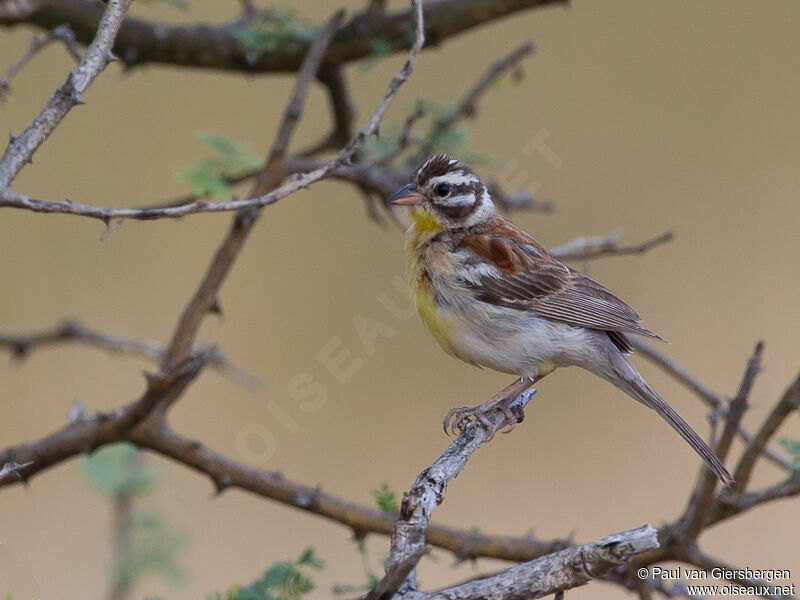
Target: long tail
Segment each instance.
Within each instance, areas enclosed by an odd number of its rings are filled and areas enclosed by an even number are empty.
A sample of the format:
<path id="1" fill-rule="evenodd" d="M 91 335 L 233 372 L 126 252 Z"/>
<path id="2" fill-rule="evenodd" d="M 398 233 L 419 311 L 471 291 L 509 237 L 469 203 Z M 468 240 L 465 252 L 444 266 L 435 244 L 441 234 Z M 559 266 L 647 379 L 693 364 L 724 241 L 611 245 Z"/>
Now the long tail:
<path id="1" fill-rule="evenodd" d="M 674 430 L 678 432 L 725 485 L 733 484 L 734 479 L 718 456 L 680 416 L 677 412 L 673 409 L 652 389 L 629 361 L 622 354 L 617 353 L 612 360 L 614 367 L 614 376 L 606 377 L 631 397 L 658 413 Z"/>

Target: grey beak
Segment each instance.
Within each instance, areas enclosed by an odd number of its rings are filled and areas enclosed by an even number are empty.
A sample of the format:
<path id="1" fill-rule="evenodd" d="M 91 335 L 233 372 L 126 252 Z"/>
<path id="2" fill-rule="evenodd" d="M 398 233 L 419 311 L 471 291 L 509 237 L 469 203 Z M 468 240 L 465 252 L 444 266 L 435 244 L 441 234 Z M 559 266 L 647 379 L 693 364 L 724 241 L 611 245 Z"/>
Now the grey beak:
<path id="1" fill-rule="evenodd" d="M 390 204 L 401 206 L 412 206 L 420 204 L 423 199 L 422 195 L 418 192 L 416 184 L 410 183 L 403 187 L 388 200 Z"/>

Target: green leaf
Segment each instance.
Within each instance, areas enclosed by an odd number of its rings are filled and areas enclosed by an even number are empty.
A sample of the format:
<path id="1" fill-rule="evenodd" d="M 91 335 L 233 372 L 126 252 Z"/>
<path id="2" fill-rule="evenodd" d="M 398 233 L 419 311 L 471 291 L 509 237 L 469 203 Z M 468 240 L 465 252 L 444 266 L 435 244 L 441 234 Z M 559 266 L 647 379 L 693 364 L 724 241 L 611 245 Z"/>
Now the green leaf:
<path id="1" fill-rule="evenodd" d="M 225 179 L 243 172 L 251 171 L 261 166 L 263 160 L 252 153 L 248 144 L 232 140 L 218 134 L 207 131 L 199 131 L 195 133 L 198 140 L 214 152 L 214 156 L 195 165 L 176 171 L 176 177 L 188 181 L 191 185 L 193 194 L 204 197 L 224 195 L 230 194 L 230 186 Z"/>
<path id="2" fill-rule="evenodd" d="M 307 565 L 317 570 L 323 570 L 325 562 L 317 556 L 314 547 L 308 546 L 303 552 L 297 562 L 298 565 Z"/>
<path id="3" fill-rule="evenodd" d="M 283 10 L 281 11 L 274 11 L 256 22 L 234 32 L 234 37 L 246 48 L 257 53 L 267 53 L 274 52 L 292 43 L 300 43 L 308 46 L 318 35 L 321 27 L 311 24 L 292 10 Z"/>
<path id="4" fill-rule="evenodd" d="M 400 510 L 400 506 L 395 492 L 389 488 L 388 483 L 383 483 L 376 489 L 371 491 L 375 501 L 376 505 L 378 509 L 384 512 L 394 514 L 398 514 Z"/>
<path id="5" fill-rule="evenodd" d="M 207 596 L 207 600 L 300 600 L 315 589 L 315 581 L 302 569 L 309 568 L 317 570 L 322 569 L 324 563 L 316 554 L 314 549 L 310 547 L 304 550 L 297 561 L 283 561 L 273 564 L 261 577 L 250 584 L 245 586 L 236 585 L 231 587 L 225 595 L 218 593 Z"/>
<path id="6" fill-rule="evenodd" d="M 197 131 L 196 138 L 215 152 L 217 156 L 208 162 L 225 172 L 229 172 L 237 170 L 253 169 L 261 165 L 262 159 L 251 152 L 249 144 L 242 142 L 231 140 L 219 134 L 208 131 Z"/>
<path id="7" fill-rule="evenodd" d="M 209 196 L 226 195 L 230 193 L 230 187 L 216 169 L 206 163 L 202 163 L 191 167 L 181 170 L 176 173 L 179 178 L 184 179 L 190 183 L 192 188 L 192 193 L 198 196 Z"/>
<path id="8" fill-rule="evenodd" d="M 115 566 L 114 575 L 117 581 L 124 581 L 132 585 L 146 575 L 154 573 L 160 575 L 173 583 L 179 583 L 182 578 L 182 571 L 177 562 L 178 552 L 185 547 L 186 540 L 184 535 L 173 530 L 164 520 L 161 516 L 154 513 L 139 513 L 134 516 L 131 533 L 132 540 L 130 553 L 127 558 Z"/>
<path id="9" fill-rule="evenodd" d="M 170 5 L 182 12 L 188 12 L 189 8 L 188 0 L 157 0 Z M 147 0 L 148 3 L 156 1 L 154 0 Z"/>
<path id="10" fill-rule="evenodd" d="M 125 442 L 103 447 L 90 456 L 84 459 L 82 464 L 84 472 L 91 484 L 101 491 L 112 494 L 141 494 L 151 489 L 156 482 L 156 478 L 154 474 L 140 464 L 138 450 L 133 446 Z"/>
<path id="11" fill-rule="evenodd" d="M 786 438 L 780 438 L 779 443 L 784 447 L 791 457 L 793 461 L 793 465 L 796 470 L 800 468 L 800 440 L 794 440 Z"/>

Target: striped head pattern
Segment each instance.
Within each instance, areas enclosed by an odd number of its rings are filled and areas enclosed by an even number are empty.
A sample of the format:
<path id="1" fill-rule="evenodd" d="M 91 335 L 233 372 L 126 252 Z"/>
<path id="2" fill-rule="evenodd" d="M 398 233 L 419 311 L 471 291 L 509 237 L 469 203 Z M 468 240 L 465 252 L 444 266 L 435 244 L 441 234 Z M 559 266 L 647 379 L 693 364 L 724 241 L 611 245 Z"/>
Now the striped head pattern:
<path id="1" fill-rule="evenodd" d="M 439 154 L 428 159 L 415 171 L 410 183 L 402 188 L 390 201 L 396 205 L 413 206 L 431 213 L 447 229 L 457 229 L 468 228 L 486 221 L 494 215 L 494 207 L 485 184 L 474 170 L 446 154 Z"/>

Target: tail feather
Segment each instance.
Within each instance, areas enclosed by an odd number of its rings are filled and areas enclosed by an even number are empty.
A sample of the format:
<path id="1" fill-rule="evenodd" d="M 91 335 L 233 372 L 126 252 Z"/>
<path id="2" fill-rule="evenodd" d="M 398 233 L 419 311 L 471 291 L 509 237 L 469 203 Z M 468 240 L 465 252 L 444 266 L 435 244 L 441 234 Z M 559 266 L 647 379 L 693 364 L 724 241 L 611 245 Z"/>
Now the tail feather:
<path id="1" fill-rule="evenodd" d="M 626 365 L 614 365 L 621 368 L 615 368 L 618 379 L 613 382 L 630 396 L 657 413 L 685 440 L 724 484 L 729 485 L 733 483 L 734 479 L 718 456 L 682 418 L 675 410 L 671 407 L 655 392 L 627 359 L 619 353 L 617 363 L 621 359 Z"/>

